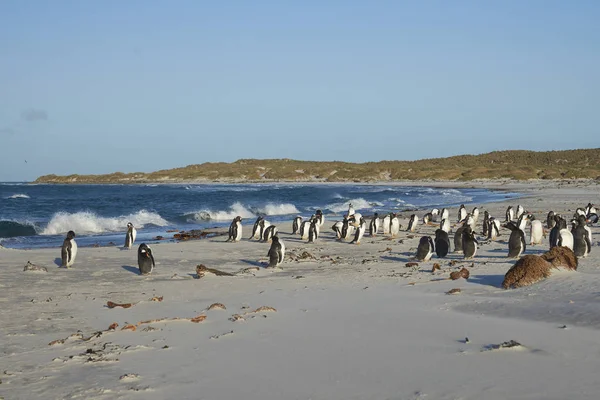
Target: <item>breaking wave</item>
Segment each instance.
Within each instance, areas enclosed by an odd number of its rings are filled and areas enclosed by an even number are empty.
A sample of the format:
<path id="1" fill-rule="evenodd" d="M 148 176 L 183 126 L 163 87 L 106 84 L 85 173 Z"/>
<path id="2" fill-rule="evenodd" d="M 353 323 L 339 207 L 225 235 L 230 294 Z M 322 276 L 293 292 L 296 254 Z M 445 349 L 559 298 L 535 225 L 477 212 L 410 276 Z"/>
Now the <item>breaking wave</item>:
<path id="1" fill-rule="evenodd" d="M 257 213 L 271 216 L 280 215 L 299 214 L 300 212 L 295 205 L 290 203 L 284 204 L 280 204 L 268 203 L 267 205 L 261 208 L 257 208 Z"/>
<path id="2" fill-rule="evenodd" d="M 77 234 L 84 234 L 125 231 L 127 223 L 130 222 L 139 229 L 147 225 L 165 226 L 169 223 L 157 213 L 141 210 L 137 212 L 129 215 L 114 217 L 102 217 L 92 212 L 77 212 L 73 213 L 61 212 L 54 214 L 46 227 L 41 234 L 44 235 L 55 235 L 65 233 L 72 229 Z"/>
<path id="3" fill-rule="evenodd" d="M 353 199 L 342 203 L 336 203 L 328 205 L 325 208 L 335 213 L 340 213 L 348 211 L 349 204 L 352 204 L 355 210 L 364 210 L 373 208 L 375 206 L 383 206 L 383 204 L 379 202 L 370 202 L 362 198 Z"/>
<path id="4" fill-rule="evenodd" d="M 25 194 L 14 194 L 5 198 L 8 199 L 28 199 L 31 197 Z"/>
<path id="5" fill-rule="evenodd" d="M 0 220 L 0 238 L 7 238 L 23 236 L 33 236 L 37 234 L 36 226 L 32 223 L 26 222 L 22 222 L 6 220 Z"/>
<path id="6" fill-rule="evenodd" d="M 197 212 L 187 213 L 185 216 L 188 222 L 204 221 L 208 220 L 219 221 L 226 221 L 231 220 L 237 216 L 241 216 L 243 218 L 250 218 L 254 216 L 254 214 L 239 202 L 235 202 L 229 209 L 230 210 L 220 211 L 202 210 Z"/>

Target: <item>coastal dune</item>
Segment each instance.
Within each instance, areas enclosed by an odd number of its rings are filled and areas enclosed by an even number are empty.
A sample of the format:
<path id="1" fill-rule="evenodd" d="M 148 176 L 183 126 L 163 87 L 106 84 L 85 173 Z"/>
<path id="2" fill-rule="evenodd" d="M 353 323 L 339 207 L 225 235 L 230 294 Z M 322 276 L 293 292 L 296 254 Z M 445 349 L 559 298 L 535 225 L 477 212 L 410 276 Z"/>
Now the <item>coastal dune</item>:
<path id="1" fill-rule="evenodd" d="M 307 244 L 291 234 L 291 223 L 278 225 L 287 253 L 281 268 L 265 269 L 269 244 L 247 240 L 251 224 L 244 220 L 244 239 L 238 243 L 225 243 L 226 237 L 151 245 L 157 264 L 151 276 L 139 276 L 135 252 L 114 247 L 80 248 L 74 269 L 57 268 L 59 249 L 16 250 L 0 248 L 1 326 L 0 395 L 7 399 L 53 398 L 146 399 L 506 399 L 596 399 L 600 388 L 597 378 L 600 319 L 597 290 L 600 280 L 600 255 L 595 238 L 590 256 L 580 259 L 577 272 L 558 272 L 532 286 L 511 290 L 502 289 L 503 276 L 516 261 L 507 259 L 509 230 L 503 229 L 497 241 L 481 243 L 475 260 L 469 261 L 454 253 L 410 266 L 421 235 L 433 235 L 437 225 L 418 226 L 416 233 L 402 232 L 393 241 L 381 234 L 373 238 L 366 235 L 358 246 L 336 241 L 328 220 L 317 243 Z M 459 184 L 471 187 L 501 188 L 522 192 L 526 196 L 506 202 L 466 205 L 469 210 L 479 205 L 481 213 L 477 228 L 479 233 L 484 209 L 503 221 L 507 205 L 519 203 L 542 220 L 550 209 L 570 217 L 577 207 L 596 201 L 599 191 L 596 181 L 510 183 L 476 182 Z M 197 264 L 232 274 L 195 279 Z M 525 254 L 541 255 L 548 249 L 547 238 L 542 245 L 528 246 Z M 469 279 L 449 280 L 450 272 L 468 269 Z M 43 271 L 22 271 L 27 262 L 47 268 Z M 401 223 L 405 228 L 411 212 L 401 213 Z M 455 222 L 456 209 L 451 209 L 451 220 Z M 129 306 L 108 307 L 108 302 Z M 594 238 L 600 233 L 594 225 Z M 432 272 L 435 263 L 441 268 Z"/>

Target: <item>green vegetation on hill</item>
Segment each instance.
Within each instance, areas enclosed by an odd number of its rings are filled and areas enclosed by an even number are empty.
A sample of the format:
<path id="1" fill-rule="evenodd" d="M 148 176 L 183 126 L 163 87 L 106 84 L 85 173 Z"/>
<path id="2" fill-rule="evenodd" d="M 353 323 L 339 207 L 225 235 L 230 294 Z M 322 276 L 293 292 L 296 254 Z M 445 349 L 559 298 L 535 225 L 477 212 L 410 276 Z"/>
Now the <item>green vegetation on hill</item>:
<path id="1" fill-rule="evenodd" d="M 116 173 L 100 175 L 71 175 L 67 176 L 47 175 L 38 178 L 35 183 L 137 183 L 156 182 L 173 183 L 185 181 L 246 182 L 290 181 L 297 182 L 323 181 L 328 182 L 349 182 L 412 180 L 446 180 L 507 179 L 521 180 L 534 179 L 570 179 L 583 178 L 600 179 L 600 149 L 573 150 L 540 152 L 517 150 L 499 151 L 478 155 L 463 155 L 444 158 L 428 159 L 413 161 L 387 161 L 360 163 L 300 161 L 288 159 L 271 159 L 265 160 L 243 159 L 230 163 L 206 163 L 148 173 Z"/>

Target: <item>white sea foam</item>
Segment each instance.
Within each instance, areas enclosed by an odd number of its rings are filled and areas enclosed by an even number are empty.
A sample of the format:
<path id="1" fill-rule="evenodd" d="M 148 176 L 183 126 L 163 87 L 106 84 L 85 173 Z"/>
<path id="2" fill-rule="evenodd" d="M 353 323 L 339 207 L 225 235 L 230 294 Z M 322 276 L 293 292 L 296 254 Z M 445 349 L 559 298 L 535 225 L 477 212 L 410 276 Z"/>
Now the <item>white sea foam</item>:
<path id="1" fill-rule="evenodd" d="M 20 198 L 24 199 L 28 199 L 31 197 L 25 194 L 14 194 L 12 195 L 5 198 L 8 199 L 20 199 Z"/>
<path id="2" fill-rule="evenodd" d="M 271 216 L 280 215 L 299 214 L 300 212 L 295 206 L 295 205 L 290 203 L 278 204 L 272 203 L 268 203 L 266 206 L 257 208 L 258 213 Z"/>
<path id="3" fill-rule="evenodd" d="M 375 204 L 375 206 L 382 203 L 373 202 L 369 202 L 363 198 L 354 199 L 341 203 L 337 203 L 331 204 L 325 207 L 327 209 L 335 213 L 339 213 L 348 211 L 349 204 L 352 204 L 355 210 L 363 210 L 372 208 Z"/>
<path id="4" fill-rule="evenodd" d="M 77 234 L 87 234 L 96 233 L 125 231 L 127 223 L 131 222 L 136 228 L 140 228 L 146 225 L 151 224 L 159 226 L 165 226 L 169 223 L 157 213 L 141 210 L 137 212 L 129 215 L 116 217 L 102 217 L 92 212 L 77 212 L 73 213 L 61 212 L 55 213 L 41 234 L 44 235 L 54 235 L 68 232 L 69 230 L 73 230 Z"/>
<path id="5" fill-rule="evenodd" d="M 214 211 L 210 210 L 203 210 L 186 214 L 188 222 L 193 222 L 205 220 L 224 221 L 231 220 L 237 216 L 241 216 L 243 218 L 250 218 L 255 215 L 243 205 L 239 202 L 236 202 L 227 210 Z"/>

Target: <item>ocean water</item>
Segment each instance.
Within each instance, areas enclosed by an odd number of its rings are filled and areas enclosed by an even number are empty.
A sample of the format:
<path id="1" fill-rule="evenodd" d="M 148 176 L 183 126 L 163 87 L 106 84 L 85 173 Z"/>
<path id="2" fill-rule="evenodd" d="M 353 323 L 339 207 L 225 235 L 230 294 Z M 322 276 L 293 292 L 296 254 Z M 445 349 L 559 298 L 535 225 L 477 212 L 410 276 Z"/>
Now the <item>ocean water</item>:
<path id="1" fill-rule="evenodd" d="M 227 226 L 236 215 L 244 217 L 244 225 L 252 225 L 258 215 L 263 215 L 272 223 L 280 224 L 283 231 L 290 230 L 293 216 L 310 217 L 318 208 L 324 212 L 327 221 L 339 220 L 351 202 L 357 211 L 365 215 L 395 211 L 426 210 L 436 207 L 455 207 L 461 204 L 476 205 L 518 197 L 518 193 L 477 189 L 455 189 L 424 187 L 412 187 L 360 184 L 208 184 L 188 185 L 182 184 L 110 185 L 53 185 L 18 183 L 0 183 L 0 245 L 13 248 L 35 248 L 60 246 L 67 231 L 74 230 L 79 246 L 105 245 L 112 243 L 122 247 L 127 222 L 132 222 L 138 231 L 136 243 L 151 242 L 158 235 L 171 239 L 173 234 L 166 231 L 171 229 L 185 230 Z M 244 237 L 250 236 L 248 230 Z"/>

